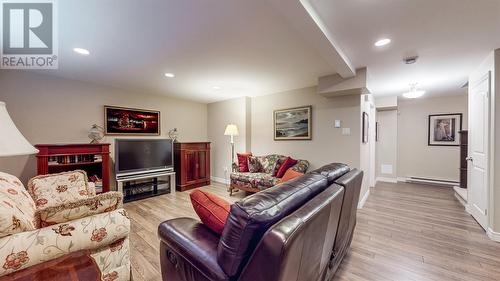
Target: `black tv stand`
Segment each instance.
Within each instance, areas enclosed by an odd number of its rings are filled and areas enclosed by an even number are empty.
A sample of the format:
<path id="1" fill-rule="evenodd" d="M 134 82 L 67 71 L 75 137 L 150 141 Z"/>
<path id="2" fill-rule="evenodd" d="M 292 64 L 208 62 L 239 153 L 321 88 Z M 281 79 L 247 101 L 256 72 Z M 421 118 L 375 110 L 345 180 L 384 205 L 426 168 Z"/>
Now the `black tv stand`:
<path id="1" fill-rule="evenodd" d="M 124 196 L 124 202 L 129 202 L 133 201 L 170 193 L 175 193 L 175 172 L 169 171 L 164 172 L 148 174 L 133 175 L 117 179 L 118 191 L 122 192 Z"/>

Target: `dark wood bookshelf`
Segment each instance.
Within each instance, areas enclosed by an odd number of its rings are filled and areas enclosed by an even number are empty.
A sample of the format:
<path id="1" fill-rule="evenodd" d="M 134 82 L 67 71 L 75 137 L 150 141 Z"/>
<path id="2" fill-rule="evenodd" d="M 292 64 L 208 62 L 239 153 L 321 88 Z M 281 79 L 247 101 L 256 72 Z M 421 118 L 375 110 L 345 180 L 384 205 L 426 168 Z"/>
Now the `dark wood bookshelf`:
<path id="1" fill-rule="evenodd" d="M 39 144 L 34 146 L 40 151 L 37 155 L 37 171 L 38 175 L 57 173 L 74 170 L 82 170 L 86 171 L 88 176 L 97 175 L 102 181 L 102 192 L 108 192 L 110 187 L 110 153 L 109 148 L 110 144 L 106 143 L 99 143 L 97 144 Z"/>

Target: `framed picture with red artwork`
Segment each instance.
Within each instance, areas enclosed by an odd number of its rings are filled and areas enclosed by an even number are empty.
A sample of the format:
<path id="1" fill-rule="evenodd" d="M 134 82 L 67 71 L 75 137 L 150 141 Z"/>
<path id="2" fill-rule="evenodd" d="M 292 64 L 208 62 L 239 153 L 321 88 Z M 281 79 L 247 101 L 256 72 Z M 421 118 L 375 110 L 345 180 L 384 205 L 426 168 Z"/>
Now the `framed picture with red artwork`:
<path id="1" fill-rule="evenodd" d="M 105 135 L 160 135 L 160 111 L 111 106 L 104 106 Z"/>

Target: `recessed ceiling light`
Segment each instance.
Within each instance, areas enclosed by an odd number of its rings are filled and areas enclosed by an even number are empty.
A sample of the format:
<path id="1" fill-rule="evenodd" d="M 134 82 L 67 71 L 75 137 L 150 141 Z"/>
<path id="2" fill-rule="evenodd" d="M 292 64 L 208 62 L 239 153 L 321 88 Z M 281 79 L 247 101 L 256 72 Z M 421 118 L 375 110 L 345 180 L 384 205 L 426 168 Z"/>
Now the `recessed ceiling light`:
<path id="1" fill-rule="evenodd" d="M 414 99 L 422 97 L 426 92 L 422 90 L 418 90 L 417 87 L 417 83 L 412 83 L 414 84 L 410 84 L 410 89 L 408 92 L 404 93 L 403 94 L 404 97 L 410 99 Z"/>
<path id="2" fill-rule="evenodd" d="M 89 50 L 81 48 L 74 48 L 73 51 L 79 54 L 84 55 L 88 55 L 90 54 Z"/>
<path id="3" fill-rule="evenodd" d="M 222 88 L 218 86 L 213 86 L 212 89 L 216 90 L 220 90 Z"/>
<path id="4" fill-rule="evenodd" d="M 165 75 L 164 73 L 165 77 L 171 78 L 175 77 L 175 74 L 171 73 L 165 73 Z"/>
<path id="5" fill-rule="evenodd" d="M 407 92 L 403 94 L 404 97 L 410 99 L 414 99 L 422 97 L 426 92 L 422 90 L 416 90 L 418 91 L 413 91 Z"/>
<path id="6" fill-rule="evenodd" d="M 380 40 L 377 41 L 377 43 L 376 41 L 374 45 L 378 47 L 384 46 L 390 43 L 391 43 L 391 39 L 385 38 Z"/>

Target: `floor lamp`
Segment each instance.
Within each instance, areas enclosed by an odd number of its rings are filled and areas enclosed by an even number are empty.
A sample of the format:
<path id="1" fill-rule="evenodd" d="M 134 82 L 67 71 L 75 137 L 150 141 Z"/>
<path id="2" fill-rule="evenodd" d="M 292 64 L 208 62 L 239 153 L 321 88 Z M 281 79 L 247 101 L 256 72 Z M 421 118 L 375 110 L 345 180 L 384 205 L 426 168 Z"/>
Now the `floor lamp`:
<path id="1" fill-rule="evenodd" d="M 38 150 L 34 147 L 28 142 L 17 128 L 7 112 L 6 105 L 5 103 L 0 101 L 0 157 L 6 157 L 13 156 L 26 155 L 38 153 Z"/>
<path id="2" fill-rule="evenodd" d="M 224 135 L 229 136 L 230 136 L 231 148 L 231 166 L 232 168 L 232 164 L 235 162 L 234 155 L 234 136 L 238 136 L 239 134 L 238 127 L 234 124 L 228 124 L 226 127 L 224 134 Z"/>

